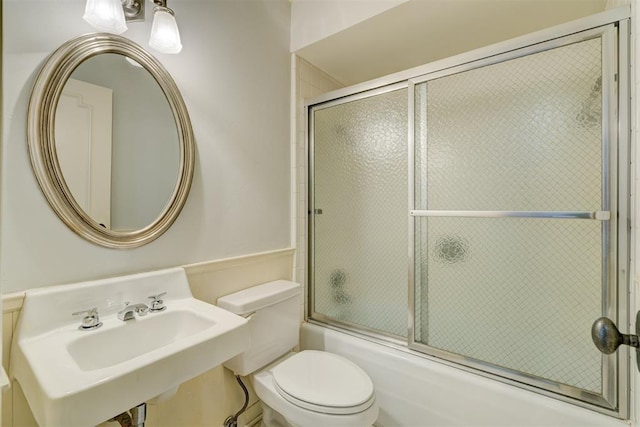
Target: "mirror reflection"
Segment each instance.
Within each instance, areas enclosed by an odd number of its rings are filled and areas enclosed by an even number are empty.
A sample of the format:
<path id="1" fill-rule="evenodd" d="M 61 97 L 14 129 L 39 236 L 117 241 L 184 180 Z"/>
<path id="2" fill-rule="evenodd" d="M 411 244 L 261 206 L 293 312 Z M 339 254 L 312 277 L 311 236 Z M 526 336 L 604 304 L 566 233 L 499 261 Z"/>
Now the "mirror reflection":
<path id="1" fill-rule="evenodd" d="M 132 59 L 119 54 L 106 53 L 91 57 L 80 64 L 65 84 L 57 106 L 55 121 L 55 149 L 65 182 L 79 206 L 97 223 L 106 228 L 117 231 L 131 231 L 145 228 L 157 219 L 170 201 L 177 183 L 180 166 L 180 142 L 173 112 L 160 86 L 148 71 Z"/>

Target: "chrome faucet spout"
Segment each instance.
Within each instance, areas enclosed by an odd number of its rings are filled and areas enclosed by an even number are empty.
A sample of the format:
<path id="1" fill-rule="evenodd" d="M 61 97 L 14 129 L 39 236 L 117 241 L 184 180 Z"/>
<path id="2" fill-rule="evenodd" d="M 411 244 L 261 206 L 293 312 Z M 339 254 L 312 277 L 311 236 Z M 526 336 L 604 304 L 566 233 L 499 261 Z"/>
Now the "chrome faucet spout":
<path id="1" fill-rule="evenodd" d="M 131 320 L 135 318 L 136 312 L 139 316 L 143 316 L 147 315 L 149 309 L 147 305 L 142 303 L 134 304 L 129 304 L 129 302 L 125 302 L 125 308 L 118 312 L 118 319 L 125 321 Z"/>
<path id="2" fill-rule="evenodd" d="M 130 309 L 125 309 L 119 312 L 118 313 L 118 319 L 125 321 L 129 320 L 134 319 L 134 310 Z"/>
<path id="3" fill-rule="evenodd" d="M 146 304 L 142 303 L 137 303 L 139 304 L 134 304 L 130 305 L 135 311 L 139 316 L 145 316 L 148 312 L 149 308 Z"/>

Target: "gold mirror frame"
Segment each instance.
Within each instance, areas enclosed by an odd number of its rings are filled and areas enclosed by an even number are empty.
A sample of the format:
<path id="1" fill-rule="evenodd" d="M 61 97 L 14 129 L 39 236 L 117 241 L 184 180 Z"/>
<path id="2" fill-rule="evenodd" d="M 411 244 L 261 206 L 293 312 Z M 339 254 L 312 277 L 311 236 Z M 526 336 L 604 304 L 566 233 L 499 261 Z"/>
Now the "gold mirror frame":
<path id="1" fill-rule="evenodd" d="M 104 33 L 82 35 L 63 44 L 49 56 L 36 78 L 28 106 L 27 129 L 27 138 L 31 164 L 41 190 L 58 217 L 73 231 L 85 239 L 101 246 L 118 249 L 139 247 L 156 239 L 172 225 L 186 202 L 193 178 L 195 159 L 195 147 L 192 127 L 186 106 L 175 82 L 160 62 L 134 42 L 120 36 Z M 180 160 L 177 183 L 167 204 L 156 220 L 144 228 L 132 231 L 116 231 L 104 228 L 95 221 L 78 205 L 66 183 L 56 154 L 55 137 L 55 120 L 57 105 L 64 87 L 74 70 L 84 61 L 92 57 L 106 53 L 121 54 L 138 62 L 153 76 L 164 93 L 175 118 L 180 147 Z"/>

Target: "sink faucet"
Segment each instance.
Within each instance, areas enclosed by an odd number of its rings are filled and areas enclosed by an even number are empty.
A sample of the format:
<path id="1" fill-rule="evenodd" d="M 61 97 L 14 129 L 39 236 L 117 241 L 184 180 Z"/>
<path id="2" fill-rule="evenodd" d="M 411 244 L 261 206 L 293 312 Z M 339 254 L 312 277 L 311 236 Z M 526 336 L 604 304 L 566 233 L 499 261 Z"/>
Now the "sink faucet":
<path id="1" fill-rule="evenodd" d="M 73 316 L 81 314 L 87 314 L 82 320 L 82 324 L 77 328 L 80 330 L 91 330 L 99 328 L 103 325 L 99 318 L 97 307 L 89 309 L 80 311 L 72 313 Z"/>
<path id="2" fill-rule="evenodd" d="M 135 312 L 140 316 L 145 316 L 148 312 L 148 305 L 140 303 L 136 304 L 130 304 L 129 302 L 125 302 L 125 307 L 120 311 L 119 311 L 117 315 L 119 320 L 127 321 L 135 318 Z"/>

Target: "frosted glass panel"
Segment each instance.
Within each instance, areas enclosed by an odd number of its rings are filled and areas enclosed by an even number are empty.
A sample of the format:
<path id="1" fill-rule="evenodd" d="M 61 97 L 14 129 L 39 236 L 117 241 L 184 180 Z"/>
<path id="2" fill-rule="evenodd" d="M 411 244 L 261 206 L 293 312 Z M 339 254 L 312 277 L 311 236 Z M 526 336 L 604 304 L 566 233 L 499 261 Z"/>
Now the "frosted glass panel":
<path id="1" fill-rule="evenodd" d="M 416 228 L 427 236 L 416 249 L 417 259 L 428 268 L 421 268 L 419 279 L 423 287 L 420 300 L 421 335 L 416 338 L 432 347 L 488 362 L 503 367 L 596 392 L 601 390 L 601 356 L 591 341 L 590 324 L 601 315 L 602 283 L 601 225 L 598 221 L 566 220 L 460 218 L 420 218 Z"/>
<path id="2" fill-rule="evenodd" d="M 313 216 L 314 236 L 314 268 L 313 272 L 314 310 L 317 314 L 394 335 L 407 336 L 407 250 L 408 246 L 407 225 L 407 90 L 403 89 L 313 111 L 314 200 L 315 208 L 323 211 Z"/>
<path id="3" fill-rule="evenodd" d="M 601 39 L 599 38 L 429 81 L 418 87 L 416 100 L 421 117 L 416 119 L 417 131 L 426 143 L 416 154 L 428 157 L 428 167 L 424 169 L 420 184 L 426 187 L 429 209 L 468 210 L 547 210 L 552 211 L 599 210 L 601 205 L 602 167 L 602 108 Z"/>
<path id="4" fill-rule="evenodd" d="M 415 207 L 419 210 L 516 211 L 603 211 L 602 75 L 601 38 L 597 38 L 424 82 L 415 86 Z M 602 386 L 602 358 L 590 339 L 590 326 L 602 313 L 604 265 L 603 234 L 609 223 L 592 220 L 422 217 L 415 221 L 415 340 L 430 347 L 600 394 Z"/>

